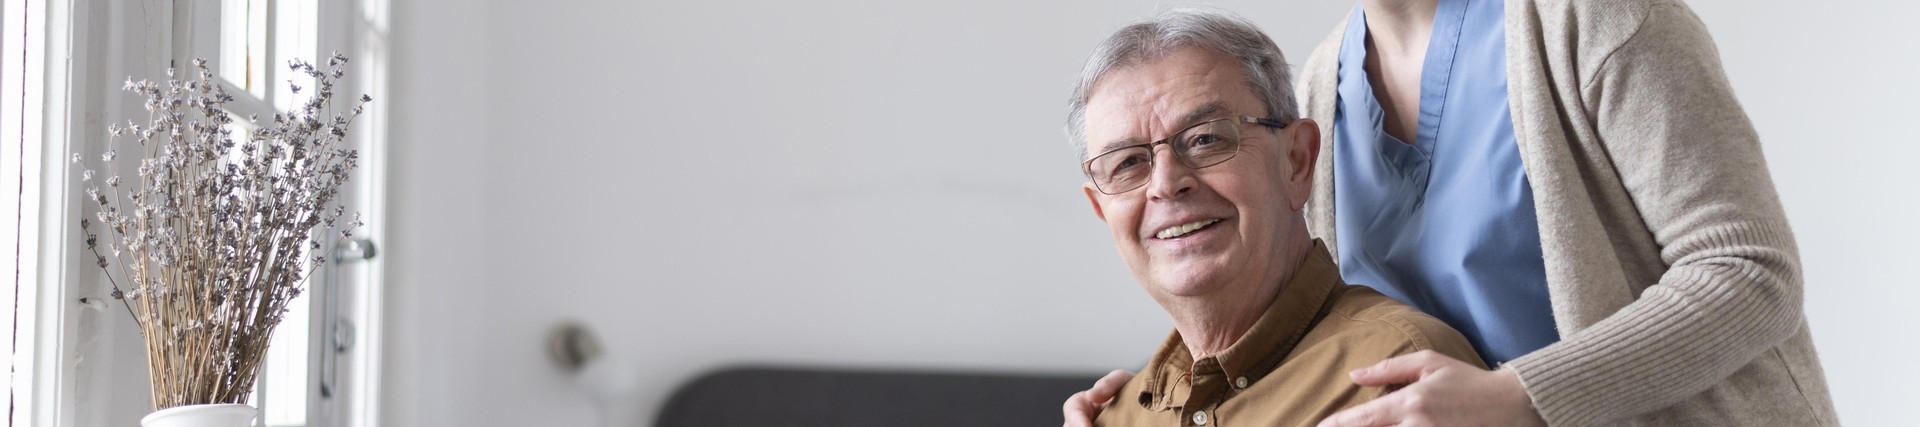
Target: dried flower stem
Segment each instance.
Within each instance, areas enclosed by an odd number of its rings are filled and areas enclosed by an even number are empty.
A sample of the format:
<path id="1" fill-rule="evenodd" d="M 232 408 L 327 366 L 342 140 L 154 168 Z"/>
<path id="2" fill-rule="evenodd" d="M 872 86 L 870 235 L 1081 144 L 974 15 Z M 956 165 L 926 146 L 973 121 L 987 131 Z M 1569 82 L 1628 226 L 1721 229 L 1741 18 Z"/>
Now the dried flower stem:
<path id="1" fill-rule="evenodd" d="M 358 162 L 358 151 L 346 148 L 347 128 L 372 98 L 362 95 L 350 112 L 337 112 L 332 101 L 334 82 L 344 76 L 345 57 L 335 53 L 325 71 L 296 59 L 288 67 L 314 78 L 318 89 L 304 104 L 280 114 L 236 142 L 231 130 L 233 119 L 221 106 L 232 100 L 202 60 L 195 60 L 197 79 L 176 81 L 171 70 L 166 84 L 129 80 L 124 89 L 145 94 L 148 124 L 109 125 L 110 142 L 100 161 L 110 165 L 118 155 L 113 141 L 128 133 L 141 147 L 137 185 L 114 175 L 104 181 L 108 188 L 88 187 L 88 196 L 99 209 L 95 216 L 107 231 L 110 256 L 101 253 L 90 219 L 81 219 L 88 247 L 145 337 L 155 409 L 189 404 L 246 402 L 275 329 L 288 311 L 288 304 L 302 293 L 311 269 L 327 261 L 320 249 L 330 231 L 347 238 L 360 223 L 339 224 L 346 210 L 334 200 Z M 129 282 L 123 287 L 110 264 Z M 83 180 L 91 182 L 95 172 L 86 169 Z"/>

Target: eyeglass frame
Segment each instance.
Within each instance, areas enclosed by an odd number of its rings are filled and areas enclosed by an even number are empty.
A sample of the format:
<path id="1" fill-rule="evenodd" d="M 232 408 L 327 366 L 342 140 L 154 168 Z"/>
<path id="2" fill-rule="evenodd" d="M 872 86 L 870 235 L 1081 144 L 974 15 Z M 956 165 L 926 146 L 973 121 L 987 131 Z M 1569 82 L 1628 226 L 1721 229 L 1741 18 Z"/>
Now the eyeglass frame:
<path id="1" fill-rule="evenodd" d="M 1138 186 L 1119 191 L 1110 192 L 1101 186 L 1099 180 L 1094 177 L 1091 168 L 1092 163 L 1102 157 L 1125 150 L 1143 147 L 1147 149 L 1149 154 L 1147 167 L 1152 168 L 1156 162 L 1152 147 L 1165 144 L 1169 146 L 1176 161 L 1185 166 L 1195 170 L 1219 165 L 1237 156 L 1240 146 L 1236 146 L 1233 154 L 1217 162 L 1203 166 L 1194 166 L 1191 159 L 1183 150 L 1179 150 L 1174 142 L 1191 130 L 1220 121 L 1236 119 L 1233 117 L 1221 117 L 1196 122 L 1160 140 L 1145 143 L 1113 148 L 1094 156 L 1083 162 L 1083 172 L 1099 192 L 1109 195 L 1117 195 L 1127 193 L 1144 187 L 1151 182 L 1151 175 Z M 1277 129 L 1285 129 L 1288 123 L 1277 119 L 1240 115 L 1236 124 L 1257 124 Z"/>

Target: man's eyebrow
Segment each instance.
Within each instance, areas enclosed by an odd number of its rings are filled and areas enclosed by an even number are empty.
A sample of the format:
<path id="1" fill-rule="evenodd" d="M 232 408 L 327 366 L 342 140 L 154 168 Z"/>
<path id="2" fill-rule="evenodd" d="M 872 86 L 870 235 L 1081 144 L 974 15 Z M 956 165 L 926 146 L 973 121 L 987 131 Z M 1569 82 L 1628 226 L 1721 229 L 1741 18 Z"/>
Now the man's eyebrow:
<path id="1" fill-rule="evenodd" d="M 1226 110 L 1224 103 L 1217 101 L 1213 101 L 1193 109 L 1181 117 L 1181 126 L 1189 126 L 1204 120 L 1213 119 L 1217 115 Z M 1138 138 L 1126 138 L 1108 142 L 1100 146 L 1093 154 L 1103 154 L 1118 148 L 1146 143 Z"/>
<path id="2" fill-rule="evenodd" d="M 1218 101 L 1214 101 L 1203 105 L 1192 110 L 1183 116 L 1181 122 L 1184 127 L 1205 120 L 1216 118 L 1215 116 L 1226 110 L 1224 103 Z"/>
<path id="3" fill-rule="evenodd" d="M 1138 138 L 1126 138 L 1112 141 L 1099 146 L 1097 150 L 1093 151 L 1092 155 L 1097 155 L 1104 154 L 1119 148 L 1128 146 L 1137 145 L 1144 143 Z"/>

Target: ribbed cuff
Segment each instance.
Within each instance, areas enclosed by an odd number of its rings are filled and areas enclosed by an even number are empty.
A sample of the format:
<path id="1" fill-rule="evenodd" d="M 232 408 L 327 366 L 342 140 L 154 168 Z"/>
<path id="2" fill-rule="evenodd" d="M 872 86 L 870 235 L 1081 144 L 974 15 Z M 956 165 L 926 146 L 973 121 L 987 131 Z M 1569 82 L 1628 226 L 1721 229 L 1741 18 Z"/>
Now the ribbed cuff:
<path id="1" fill-rule="evenodd" d="M 1754 265 L 1740 270 L 1726 265 L 1699 265 L 1669 271 L 1664 281 L 1686 286 L 1657 286 L 1647 289 L 1639 300 L 1597 324 L 1566 337 L 1562 341 L 1507 363 L 1519 376 L 1535 406 L 1551 426 L 1579 426 L 1605 423 L 1667 407 L 1710 387 L 1789 335 L 1799 320 L 1798 298 L 1782 298 L 1777 289 L 1757 291 L 1753 287 L 1776 288 L 1762 283 L 1780 279 Z"/>

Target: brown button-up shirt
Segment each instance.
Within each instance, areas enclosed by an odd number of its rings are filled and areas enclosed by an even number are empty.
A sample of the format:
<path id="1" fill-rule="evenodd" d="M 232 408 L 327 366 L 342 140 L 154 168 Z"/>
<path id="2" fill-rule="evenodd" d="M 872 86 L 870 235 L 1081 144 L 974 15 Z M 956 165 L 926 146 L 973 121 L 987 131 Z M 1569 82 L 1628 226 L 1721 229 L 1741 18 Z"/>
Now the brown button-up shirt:
<path id="1" fill-rule="evenodd" d="M 1371 289 L 1343 283 L 1323 243 L 1316 239 L 1313 247 L 1269 307 L 1249 331 L 1224 351 L 1195 361 L 1176 329 L 1137 376 L 1122 388 L 1116 399 L 1095 421 L 1101 426 L 1310 426 L 1341 409 L 1363 403 L 1386 393 L 1383 388 L 1355 386 L 1347 373 L 1394 356 L 1431 349 L 1478 366 L 1481 360 L 1464 337 L 1441 321 Z"/>

